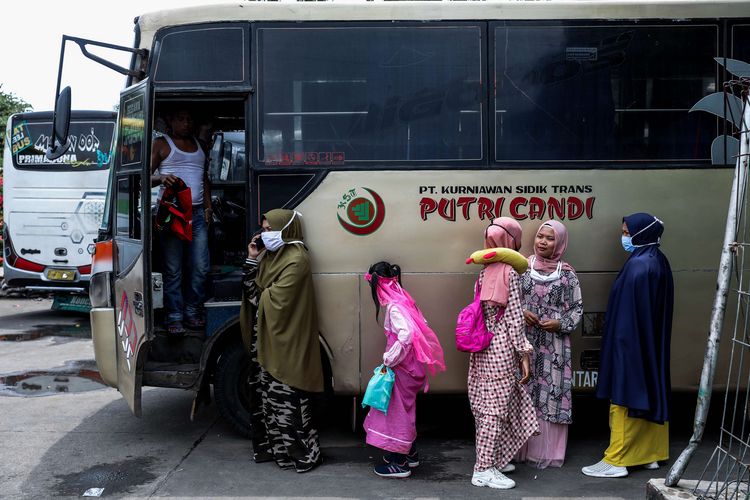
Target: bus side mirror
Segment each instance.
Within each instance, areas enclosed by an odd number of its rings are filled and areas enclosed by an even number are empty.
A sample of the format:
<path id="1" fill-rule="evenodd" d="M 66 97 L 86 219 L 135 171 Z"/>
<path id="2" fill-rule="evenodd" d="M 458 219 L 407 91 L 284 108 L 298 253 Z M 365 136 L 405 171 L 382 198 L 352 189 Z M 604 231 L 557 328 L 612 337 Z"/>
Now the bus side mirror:
<path id="1" fill-rule="evenodd" d="M 46 151 L 46 158 L 49 160 L 54 160 L 65 154 L 69 147 L 68 138 L 71 110 L 71 90 L 68 85 L 60 93 L 57 99 L 54 112 L 53 127 L 49 146 Z"/>

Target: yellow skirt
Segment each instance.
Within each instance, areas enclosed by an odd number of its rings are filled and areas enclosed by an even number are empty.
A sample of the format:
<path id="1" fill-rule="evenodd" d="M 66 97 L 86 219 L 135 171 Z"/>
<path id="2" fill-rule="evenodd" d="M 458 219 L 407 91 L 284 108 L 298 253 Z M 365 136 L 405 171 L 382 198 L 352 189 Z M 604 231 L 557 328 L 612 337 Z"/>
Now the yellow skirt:
<path id="1" fill-rule="evenodd" d="M 609 424 L 611 433 L 609 446 L 605 452 L 604 459 L 609 464 L 626 467 L 646 464 L 656 461 L 663 461 L 669 459 L 669 423 L 657 424 L 644 419 L 628 417 L 626 407 L 610 404 Z"/>

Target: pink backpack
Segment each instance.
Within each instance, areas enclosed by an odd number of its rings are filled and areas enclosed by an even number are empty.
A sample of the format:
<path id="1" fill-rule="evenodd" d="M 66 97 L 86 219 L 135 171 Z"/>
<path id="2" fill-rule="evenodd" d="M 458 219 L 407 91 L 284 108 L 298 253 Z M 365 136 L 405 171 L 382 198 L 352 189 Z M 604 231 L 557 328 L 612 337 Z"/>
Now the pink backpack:
<path id="1" fill-rule="evenodd" d="M 456 349 L 463 352 L 480 352 L 484 350 L 489 346 L 494 334 L 488 330 L 486 326 L 480 298 L 480 288 L 478 282 L 475 286 L 475 294 L 473 302 L 466 306 L 460 313 L 457 319 L 457 323 L 455 332 L 456 336 Z M 505 312 L 504 307 L 499 314 L 498 318 Z"/>

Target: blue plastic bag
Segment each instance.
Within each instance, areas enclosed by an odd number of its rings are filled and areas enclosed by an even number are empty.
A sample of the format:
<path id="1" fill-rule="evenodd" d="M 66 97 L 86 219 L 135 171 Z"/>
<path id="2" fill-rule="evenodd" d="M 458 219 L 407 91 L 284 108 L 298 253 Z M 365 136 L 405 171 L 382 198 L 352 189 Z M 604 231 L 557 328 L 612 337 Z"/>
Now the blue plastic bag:
<path id="1" fill-rule="evenodd" d="M 383 364 L 374 369 L 374 375 L 370 380 L 363 398 L 362 407 L 370 406 L 387 414 L 388 407 L 395 378 L 395 374 L 391 369 L 386 367 L 386 373 L 380 373 L 384 366 Z"/>

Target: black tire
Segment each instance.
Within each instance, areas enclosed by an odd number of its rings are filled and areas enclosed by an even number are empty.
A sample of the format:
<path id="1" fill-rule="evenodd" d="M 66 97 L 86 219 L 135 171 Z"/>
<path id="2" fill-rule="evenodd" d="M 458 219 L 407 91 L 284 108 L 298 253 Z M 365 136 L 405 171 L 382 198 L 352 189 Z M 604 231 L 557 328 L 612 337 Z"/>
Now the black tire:
<path id="1" fill-rule="evenodd" d="M 250 374 L 250 358 L 241 343 L 231 342 L 226 345 L 217 362 L 214 380 L 214 395 L 219 414 L 228 422 L 233 429 L 243 436 L 249 438 L 251 434 L 249 378 Z"/>

